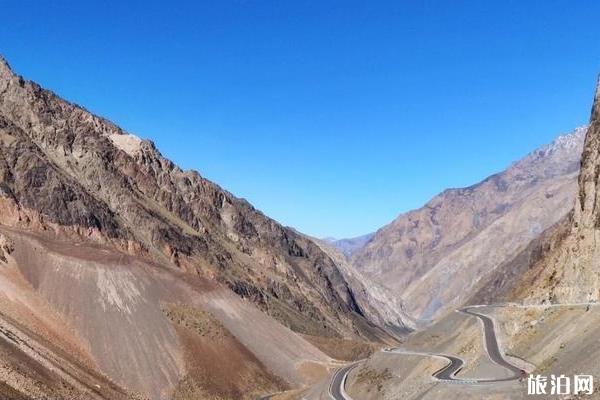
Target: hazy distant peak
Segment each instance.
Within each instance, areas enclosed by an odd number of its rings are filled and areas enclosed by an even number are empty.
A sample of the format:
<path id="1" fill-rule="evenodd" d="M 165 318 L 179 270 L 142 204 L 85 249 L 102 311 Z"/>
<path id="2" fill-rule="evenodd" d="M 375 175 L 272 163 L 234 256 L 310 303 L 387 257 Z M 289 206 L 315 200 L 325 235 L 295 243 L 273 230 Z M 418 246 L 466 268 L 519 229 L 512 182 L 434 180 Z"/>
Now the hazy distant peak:
<path id="1" fill-rule="evenodd" d="M 345 239 L 337 239 L 329 237 L 322 239 L 331 244 L 347 257 L 349 257 L 354 253 L 365 246 L 373 237 L 376 233 L 371 233 L 357 237 Z"/>

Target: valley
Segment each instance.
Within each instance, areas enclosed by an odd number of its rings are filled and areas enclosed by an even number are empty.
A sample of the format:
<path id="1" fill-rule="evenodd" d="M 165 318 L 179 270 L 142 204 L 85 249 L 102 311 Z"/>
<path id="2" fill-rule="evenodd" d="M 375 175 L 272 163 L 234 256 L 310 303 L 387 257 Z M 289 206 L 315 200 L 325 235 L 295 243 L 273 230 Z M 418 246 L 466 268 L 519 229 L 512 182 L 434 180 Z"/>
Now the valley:
<path id="1" fill-rule="evenodd" d="M 586 328 L 580 331 L 574 326 L 585 322 L 587 328 L 597 323 L 600 313 L 596 303 L 588 305 L 584 304 L 541 306 L 504 305 L 500 306 L 480 306 L 477 310 L 493 319 L 499 344 L 497 350 L 488 343 L 490 336 L 483 332 L 481 324 L 474 324 L 459 313 L 453 313 L 422 333 L 418 333 L 407 339 L 400 349 L 385 349 L 346 372 L 344 396 L 339 389 L 336 399 L 391 399 L 402 398 L 413 399 L 472 398 L 523 399 L 528 398 L 526 376 L 530 373 L 548 374 L 558 369 L 569 377 L 581 373 L 581 367 L 593 375 L 598 373 L 598 367 L 594 365 L 596 339 L 591 338 L 592 333 Z M 329 397 L 318 393 L 308 395 L 306 399 L 325 399 Z M 585 345 L 592 353 L 583 357 Z"/>
<path id="2" fill-rule="evenodd" d="M 0 396 L 17 399 L 113 399 L 184 400 L 271 399 L 275 400 L 526 399 L 528 374 L 598 374 L 596 326 L 600 326 L 598 254 L 598 173 L 600 166 L 600 93 L 596 92 L 590 124 L 560 137 L 511 164 L 508 168 L 470 187 L 445 190 L 419 209 L 404 213 L 374 233 L 351 239 L 318 239 L 284 226 L 195 171 L 185 171 L 163 156 L 152 142 L 141 139 L 15 73 L 5 60 L 0 59 Z"/>
<path id="3" fill-rule="evenodd" d="M 413 399 L 525 399 L 531 395 L 528 380 L 532 375 L 563 376 L 570 380 L 579 374 L 594 376 L 600 373 L 597 361 L 598 341 L 595 333 L 600 320 L 596 238 L 598 233 L 596 200 L 597 196 L 600 125 L 600 84 L 595 93 L 589 128 L 576 131 L 571 138 L 563 136 L 553 144 L 533 153 L 504 172 L 494 176 L 473 187 L 445 192 L 424 208 L 400 217 L 390 225 L 380 230 L 360 248 L 353 250 L 349 257 L 359 270 L 367 268 L 388 287 L 402 283 L 400 304 L 413 301 L 419 287 L 431 279 L 442 279 L 442 285 L 425 291 L 424 295 L 440 297 L 440 289 L 452 289 L 455 294 L 450 303 L 441 301 L 431 310 L 432 299 L 425 297 L 428 310 L 407 306 L 408 314 L 412 312 L 419 328 L 401 339 L 400 347 L 387 347 L 364 360 L 340 369 L 330 378 L 330 389 L 317 388 L 303 395 L 308 399 Z M 461 232 L 468 232 L 464 237 L 451 236 L 446 246 L 461 256 L 462 263 L 453 265 L 439 276 L 433 274 L 445 257 L 439 246 L 445 241 L 443 226 L 437 218 L 438 212 L 462 197 L 483 198 L 482 189 L 492 181 L 501 198 L 512 186 L 506 179 L 531 161 L 554 157 L 565 148 L 573 149 L 571 165 L 577 165 L 578 146 L 570 141 L 579 134 L 583 148 L 580 174 L 569 167 L 565 176 L 572 189 L 559 191 L 566 196 L 554 206 L 556 211 L 548 213 L 555 219 L 533 237 L 523 235 L 519 223 L 506 225 L 506 210 L 516 208 L 511 205 L 505 208 L 491 225 L 496 239 L 505 240 L 502 244 L 492 245 L 484 229 L 473 222 L 474 235 L 470 236 L 459 213 L 450 214 L 443 223 L 449 226 L 462 223 Z M 428 250 L 424 257 L 434 257 L 434 267 L 429 267 L 421 261 L 415 262 L 430 268 L 420 275 L 400 274 L 400 280 L 390 278 L 394 265 L 404 265 L 420 252 L 407 251 L 413 246 L 422 247 L 426 242 Z M 578 393 L 569 386 L 561 396 L 554 385 L 545 392 L 543 398 L 598 398 L 598 392 Z M 471 269 L 463 260 L 476 260 L 484 256 L 491 269 L 476 268 L 475 279 L 469 280 L 460 275 Z M 393 254 L 407 259 L 403 262 L 367 267 L 364 256 L 389 261 Z M 507 233 L 525 241 L 509 251 Z M 436 233 L 425 241 L 414 236 L 423 231 Z M 456 310 L 448 310 L 448 303 L 467 306 Z M 476 300 L 483 298 L 490 300 L 489 305 L 477 305 Z M 421 226 L 423 213 L 428 217 L 425 229 Z M 535 179 L 528 187 L 535 187 L 542 179 Z M 553 198 L 545 187 L 546 199 Z M 475 251 L 475 258 L 464 251 Z M 471 248 L 471 242 L 477 243 L 477 248 Z M 538 199 L 535 207 L 543 205 Z"/>

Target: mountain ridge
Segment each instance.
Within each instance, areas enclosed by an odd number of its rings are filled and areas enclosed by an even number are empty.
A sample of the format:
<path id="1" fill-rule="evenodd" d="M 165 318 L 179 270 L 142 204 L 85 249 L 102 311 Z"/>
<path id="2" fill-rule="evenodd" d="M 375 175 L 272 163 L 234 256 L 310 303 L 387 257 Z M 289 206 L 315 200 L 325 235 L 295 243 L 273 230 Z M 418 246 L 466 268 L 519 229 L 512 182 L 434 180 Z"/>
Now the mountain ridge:
<path id="1" fill-rule="evenodd" d="M 42 319 L 42 309 L 33 303 L 15 313 L 13 303 L 31 298 L 47 305 L 69 331 L 60 333 L 70 342 L 78 342 L 90 364 L 75 371 L 104 375 L 116 383 L 124 398 L 139 395 L 158 400 L 175 396 L 249 398 L 258 393 L 303 385 L 326 372 L 331 359 L 317 346 L 323 343 L 392 342 L 390 332 L 376 325 L 389 317 L 370 305 L 362 281 L 349 282 L 337 263 L 313 240 L 277 222 L 194 171 L 184 171 L 163 156 L 152 142 L 129 134 L 116 125 L 15 74 L 4 60 L 0 62 L 0 246 L 8 267 L 0 271 L 0 286 L 26 288 L 13 290 L 7 300 L 0 293 L 0 313 L 20 319 L 23 328 L 33 324 L 30 314 Z M 239 361 L 230 368 L 253 379 L 225 384 L 227 374 L 223 354 Z M 7 378 L 11 385 L 34 397 L 34 387 Z M 58 398 L 66 398 L 58 378 L 48 390 Z M 51 320 L 43 324 L 46 331 L 66 329 Z M 18 340 L 33 344 L 33 338 L 24 333 Z M 198 362 L 205 357 L 214 361 L 214 367 Z M 192 327 L 208 325 L 210 334 Z"/>
<path id="2" fill-rule="evenodd" d="M 447 189 L 426 203 L 424 207 L 402 214 L 391 223 L 378 230 L 370 241 L 350 256 L 350 263 L 369 278 L 395 292 L 411 317 L 418 319 L 430 319 L 467 300 L 472 290 L 492 276 L 492 271 L 526 248 L 528 244 L 567 213 L 571 208 L 586 127 L 580 127 L 570 134 L 560 136 L 551 143 L 529 153 L 522 159 L 514 162 L 504 171 L 492 175 L 470 187 Z M 468 282 L 467 288 L 456 287 L 461 282 Z M 492 252 L 484 256 L 485 248 Z M 453 277 L 452 283 L 447 280 L 449 276 Z"/>
<path id="3" fill-rule="evenodd" d="M 152 176 L 163 184 L 170 186 L 168 193 L 160 193 L 160 188 L 155 185 L 145 190 L 150 190 L 150 199 L 143 193 L 137 201 L 149 201 L 144 210 L 135 210 L 139 214 L 150 214 L 157 218 L 162 211 L 157 208 L 166 207 L 168 214 L 162 218 L 172 218 L 175 226 L 188 234 L 182 235 L 174 227 L 170 227 L 169 221 L 163 221 L 161 229 L 168 229 L 165 235 L 175 237 L 179 245 L 169 245 L 167 251 L 157 250 L 160 244 L 155 243 L 157 238 L 138 233 L 132 233 L 131 222 L 125 221 L 115 215 L 113 211 L 124 207 L 113 198 L 115 192 L 119 193 L 119 188 L 104 189 L 98 179 L 98 171 L 112 172 L 106 161 L 129 162 L 124 154 L 109 147 L 115 141 L 110 137 L 127 135 L 124 131 L 104 119 L 92 115 L 78 106 L 68 103 L 60 104 L 54 103 L 55 113 L 65 115 L 63 108 L 76 115 L 70 121 L 66 118 L 65 124 L 73 123 L 73 125 L 83 122 L 82 130 L 99 129 L 100 136 L 79 135 L 68 132 L 63 137 L 41 138 L 40 151 L 48 156 L 47 146 L 54 145 L 61 151 L 73 150 L 75 157 L 83 157 L 87 147 L 96 141 L 101 150 L 107 151 L 112 159 L 95 159 L 91 158 L 98 168 L 85 170 L 61 155 L 51 155 L 52 161 L 69 174 L 71 179 L 77 180 L 79 174 L 87 174 L 82 180 L 87 183 L 84 192 L 93 193 L 84 202 L 96 203 L 95 210 L 103 210 L 101 216 L 90 215 L 80 206 L 83 216 L 72 210 L 63 215 L 58 215 L 57 210 L 47 204 L 40 204 L 46 218 L 56 219 L 66 225 L 76 224 L 85 228 L 98 229 L 106 236 L 133 242 L 137 241 L 142 245 L 140 251 L 147 250 L 184 268 L 191 268 L 188 260 L 183 260 L 185 255 L 191 255 L 191 241 L 202 241 L 205 252 L 208 242 L 198 234 L 214 223 L 196 209 L 185 198 L 169 195 L 177 190 L 173 185 L 183 181 L 195 185 L 195 191 L 206 191 L 211 196 L 216 196 L 216 201 L 208 204 L 208 212 L 215 216 L 221 217 L 219 208 L 226 208 L 232 204 L 260 217 L 265 217 L 245 201 L 237 199 L 231 194 L 201 178 L 199 174 L 193 171 L 184 172 L 162 156 L 151 141 L 140 141 L 138 150 L 134 153 L 134 159 L 139 168 L 135 171 L 123 170 L 133 175 L 122 174 L 119 185 L 131 185 L 133 192 L 140 189 L 139 180 Z M 45 106 L 56 101 L 53 94 L 42 90 L 39 86 L 24 81 L 20 78 L 10 74 L 10 70 L 6 68 L 2 74 L 7 82 L 4 89 L 0 86 L 0 92 L 6 91 L 11 85 L 9 81 L 16 83 L 11 86 L 19 88 L 34 100 L 41 99 L 39 106 Z M 237 221 L 230 221 L 232 225 L 238 223 L 237 227 L 241 233 L 253 234 L 253 225 L 240 213 Z M 13 120 L 21 121 L 21 125 L 25 126 L 31 122 L 15 114 L 27 115 L 27 106 L 15 108 L 12 112 Z M 292 231 L 278 231 L 284 241 L 289 240 L 291 245 L 290 253 L 303 253 L 294 245 Z M 35 204 L 35 199 L 24 197 L 24 205 Z M 224 260 L 217 257 L 211 261 L 223 265 Z M 5 120 L 6 128 L 18 128 Z M 275 229 L 275 221 L 269 220 L 267 224 Z M 94 198 L 102 198 L 104 204 L 95 202 Z M 145 216 L 135 215 L 138 223 Z M 217 248 L 223 246 L 213 242 L 209 244 Z M 241 290 L 233 282 L 229 284 L 235 289 Z M 4 111 L 8 108 L 7 101 L 3 101 Z M 52 143 L 53 140 L 65 140 L 61 143 Z M 57 199 L 70 206 L 64 199 Z M 187 196 L 195 196 L 188 191 Z M 165 196 L 158 199 L 156 195 Z M 109 139 L 110 143 L 106 141 L 103 137 Z M 138 204 L 130 204 L 131 208 Z"/>

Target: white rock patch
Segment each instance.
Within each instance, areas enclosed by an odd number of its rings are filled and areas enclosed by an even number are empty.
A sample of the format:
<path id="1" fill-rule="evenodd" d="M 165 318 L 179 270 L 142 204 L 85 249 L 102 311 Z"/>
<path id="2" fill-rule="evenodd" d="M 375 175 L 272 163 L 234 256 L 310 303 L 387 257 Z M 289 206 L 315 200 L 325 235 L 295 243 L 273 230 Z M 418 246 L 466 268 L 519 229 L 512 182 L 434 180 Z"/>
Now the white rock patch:
<path id="1" fill-rule="evenodd" d="M 111 308 L 115 308 L 124 313 L 131 314 L 136 304 L 140 301 L 142 296 L 139 289 L 136 284 L 136 278 L 130 271 L 121 271 L 117 272 L 98 269 L 97 274 L 97 286 L 101 293 L 100 299 L 104 310 Z"/>
<path id="2" fill-rule="evenodd" d="M 132 156 L 138 153 L 141 147 L 142 140 L 138 137 L 134 135 L 128 134 L 112 134 L 108 136 L 115 146 L 120 149 L 124 151 L 128 154 Z"/>

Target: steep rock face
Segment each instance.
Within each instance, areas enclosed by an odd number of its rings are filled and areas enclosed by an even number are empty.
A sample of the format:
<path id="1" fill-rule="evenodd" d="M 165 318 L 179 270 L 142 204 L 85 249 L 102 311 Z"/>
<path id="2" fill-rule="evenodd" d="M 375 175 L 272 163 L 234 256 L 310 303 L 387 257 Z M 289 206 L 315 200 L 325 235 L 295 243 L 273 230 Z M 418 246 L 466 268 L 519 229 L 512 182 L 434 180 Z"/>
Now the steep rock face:
<path id="1" fill-rule="evenodd" d="M 468 299 L 487 279 L 491 279 L 495 270 L 526 249 L 530 242 L 566 215 L 571 209 L 576 193 L 576 183 L 582 146 L 586 128 L 579 128 L 571 134 L 559 137 L 555 142 L 533 152 L 504 171 L 468 188 L 447 190 L 434 198 L 422 208 L 402 215 L 386 227 L 380 229 L 368 243 L 351 257 L 351 262 L 368 277 L 389 288 L 397 295 L 409 314 L 418 319 L 430 319 Z"/>
<path id="2" fill-rule="evenodd" d="M 546 302 L 559 303 L 600 301 L 600 271 L 598 267 L 600 259 L 600 249 L 597 243 L 600 238 L 600 211 L 597 205 L 600 198 L 599 184 L 600 168 L 600 79 L 596 88 L 589 126 L 585 140 L 578 183 L 578 190 L 573 212 L 554 233 L 543 254 L 531 267 L 516 290 L 512 292 L 513 298 L 520 299 L 524 298 L 532 302 Z"/>
<path id="3" fill-rule="evenodd" d="M 352 291 L 333 261 L 313 242 L 263 215 L 244 200 L 235 197 L 193 171 L 183 171 L 160 154 L 151 142 L 139 140 L 111 123 L 59 98 L 52 93 L 14 74 L 6 62 L 0 60 L 0 206 L 3 224 L 64 238 L 81 238 L 106 245 L 224 283 L 241 296 L 250 299 L 267 312 L 293 329 L 308 334 L 332 336 L 351 336 L 357 334 L 374 338 L 377 331 L 366 321 L 354 299 Z"/>

